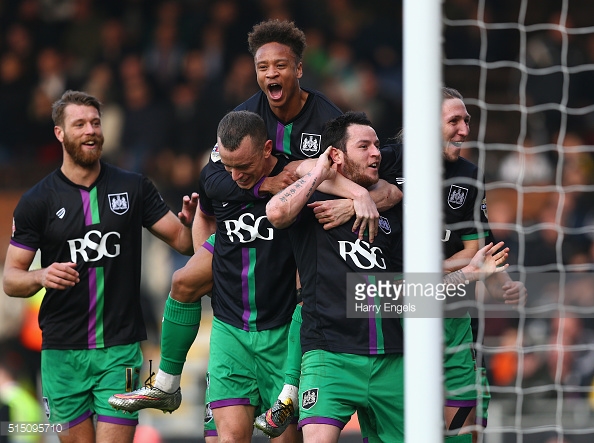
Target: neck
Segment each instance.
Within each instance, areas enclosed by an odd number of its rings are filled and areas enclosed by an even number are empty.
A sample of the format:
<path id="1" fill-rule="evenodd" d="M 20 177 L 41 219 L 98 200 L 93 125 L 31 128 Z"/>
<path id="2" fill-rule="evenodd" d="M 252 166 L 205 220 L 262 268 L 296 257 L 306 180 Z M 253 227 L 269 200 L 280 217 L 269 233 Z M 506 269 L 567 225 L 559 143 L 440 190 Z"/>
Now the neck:
<path id="1" fill-rule="evenodd" d="M 268 176 L 271 173 L 278 161 L 277 157 L 273 155 L 270 155 L 266 160 L 266 165 L 264 169 L 264 175 Z"/>
<path id="2" fill-rule="evenodd" d="M 295 118 L 301 111 L 305 104 L 309 95 L 309 93 L 304 90 L 300 88 L 299 93 L 294 96 L 281 107 L 271 107 L 272 111 L 279 120 L 283 122 L 287 122 Z"/>
<path id="3" fill-rule="evenodd" d="M 95 182 L 101 171 L 101 165 L 99 161 L 88 167 L 86 167 L 76 164 L 69 158 L 65 157 L 61 169 L 62 173 L 72 182 L 78 185 L 89 187 Z"/>

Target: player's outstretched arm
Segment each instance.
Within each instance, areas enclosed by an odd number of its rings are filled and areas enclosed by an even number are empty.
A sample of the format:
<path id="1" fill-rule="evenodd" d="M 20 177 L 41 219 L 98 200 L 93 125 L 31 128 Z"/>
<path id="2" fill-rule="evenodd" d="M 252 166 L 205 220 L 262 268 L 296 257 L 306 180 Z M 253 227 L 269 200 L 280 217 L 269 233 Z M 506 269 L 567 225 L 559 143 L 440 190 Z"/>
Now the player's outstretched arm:
<path id="1" fill-rule="evenodd" d="M 504 271 L 508 268 L 509 264 L 504 264 L 508 256 L 509 248 L 503 248 L 505 242 L 500 242 L 495 245 L 489 243 L 478 251 L 471 260 L 469 264 L 458 270 L 444 276 L 444 283 L 452 283 L 457 284 L 484 279 L 496 273 L 500 273 Z"/>

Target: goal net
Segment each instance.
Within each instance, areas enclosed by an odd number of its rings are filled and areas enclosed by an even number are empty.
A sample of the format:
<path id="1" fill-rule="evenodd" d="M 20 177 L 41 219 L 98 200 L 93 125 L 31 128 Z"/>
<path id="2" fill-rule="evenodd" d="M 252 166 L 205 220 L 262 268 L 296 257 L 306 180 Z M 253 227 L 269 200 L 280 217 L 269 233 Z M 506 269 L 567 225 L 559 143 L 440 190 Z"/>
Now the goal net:
<path id="1" fill-rule="evenodd" d="M 479 352 L 485 359 L 491 387 L 488 425 L 481 439 L 489 443 L 578 443 L 594 441 L 594 80 L 594 2 L 587 0 L 531 1 L 527 0 L 446 0 L 443 5 L 443 83 L 461 91 L 471 117 L 471 130 L 463 155 L 478 165 L 485 177 L 490 227 L 497 240 L 503 240 L 512 249 L 509 262 L 511 278 L 525 282 L 529 295 L 526 306 L 519 308 L 514 315 L 480 311 Z"/>

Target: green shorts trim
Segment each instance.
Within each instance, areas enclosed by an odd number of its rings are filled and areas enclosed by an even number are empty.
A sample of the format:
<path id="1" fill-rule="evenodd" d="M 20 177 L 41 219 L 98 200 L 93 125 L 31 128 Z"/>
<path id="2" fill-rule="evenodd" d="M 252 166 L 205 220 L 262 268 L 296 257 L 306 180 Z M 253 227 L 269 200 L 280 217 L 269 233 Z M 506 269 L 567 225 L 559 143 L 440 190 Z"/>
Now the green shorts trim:
<path id="1" fill-rule="evenodd" d="M 138 413 L 125 413 L 114 409 L 106 402 L 111 395 L 136 389 L 139 385 L 139 376 L 143 359 L 139 343 L 96 349 L 74 350 L 42 350 L 41 355 L 42 390 L 45 409 L 49 423 L 71 427 L 96 414 L 99 421 L 133 426 L 138 423 Z"/>
<path id="2" fill-rule="evenodd" d="M 267 410 L 276 400 L 282 388 L 284 376 L 283 369 L 287 354 L 287 342 L 290 323 L 277 328 L 261 331 L 245 331 L 218 320 L 215 316 L 211 329 L 209 370 L 208 368 L 209 386 L 207 390 L 208 401 L 212 409 L 235 405 L 251 405 L 256 407 L 256 413 L 261 410 Z"/>
<path id="3" fill-rule="evenodd" d="M 359 355 L 313 350 L 305 353 L 302 360 L 302 372 L 299 393 L 300 402 L 299 421 L 300 428 L 309 424 L 329 424 L 342 429 L 350 419 L 353 414 L 357 411 L 362 429 L 369 441 L 404 442 L 404 387 L 403 383 L 404 361 L 401 354 L 375 355 Z"/>

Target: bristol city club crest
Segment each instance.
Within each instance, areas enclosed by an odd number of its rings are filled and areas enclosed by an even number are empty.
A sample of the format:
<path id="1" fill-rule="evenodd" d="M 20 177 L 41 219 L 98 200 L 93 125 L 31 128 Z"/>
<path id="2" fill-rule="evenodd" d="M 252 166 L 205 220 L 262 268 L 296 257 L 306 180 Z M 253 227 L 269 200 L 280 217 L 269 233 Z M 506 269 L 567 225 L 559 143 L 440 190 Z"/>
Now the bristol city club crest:
<path id="1" fill-rule="evenodd" d="M 110 208 L 115 214 L 119 215 L 123 215 L 128 211 L 129 207 L 129 203 L 128 192 L 113 194 L 108 194 L 109 204 L 110 202 Z"/>
<path id="2" fill-rule="evenodd" d="M 306 410 L 310 409 L 317 403 L 318 399 L 319 390 L 318 388 L 314 388 L 312 389 L 306 390 L 302 395 L 302 402 L 301 407 Z"/>
<path id="3" fill-rule="evenodd" d="M 308 157 L 314 157 L 320 155 L 321 145 L 321 135 L 316 134 L 302 133 L 301 138 L 300 149 L 303 154 Z"/>
<path id="4" fill-rule="evenodd" d="M 449 206 L 453 209 L 459 209 L 465 202 L 466 198 L 468 194 L 468 189 L 455 185 L 451 185 L 450 188 L 447 200 Z"/>

